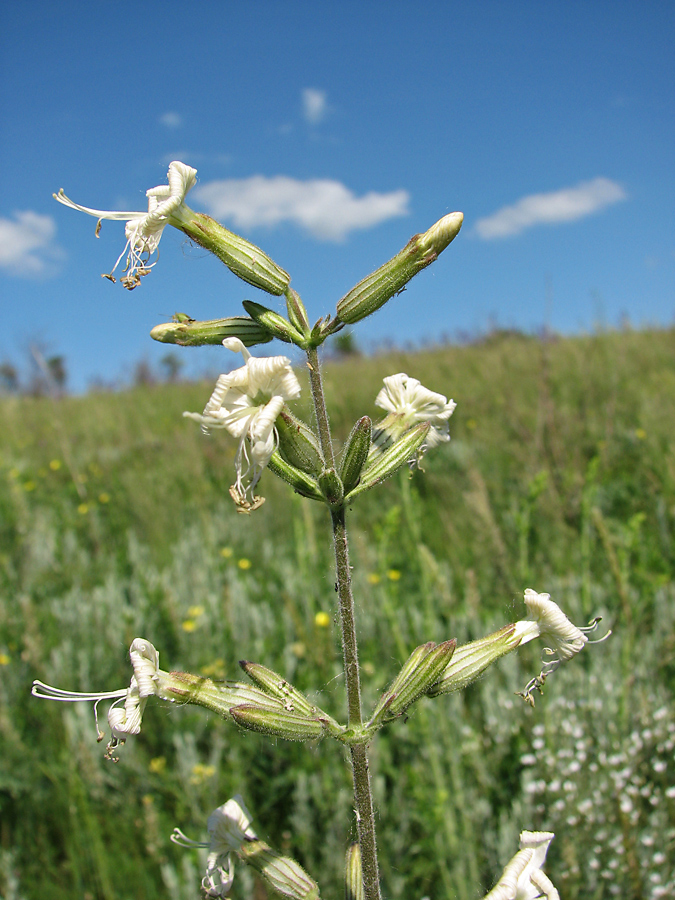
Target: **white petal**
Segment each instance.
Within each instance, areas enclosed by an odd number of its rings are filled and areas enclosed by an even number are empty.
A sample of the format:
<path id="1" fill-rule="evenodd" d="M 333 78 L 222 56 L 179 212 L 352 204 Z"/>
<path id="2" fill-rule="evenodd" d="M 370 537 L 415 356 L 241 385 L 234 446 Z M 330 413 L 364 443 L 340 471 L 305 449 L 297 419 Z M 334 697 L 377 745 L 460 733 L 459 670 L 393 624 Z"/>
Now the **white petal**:
<path id="1" fill-rule="evenodd" d="M 550 600 L 550 595 L 545 593 L 540 594 L 531 589 L 527 589 L 524 595 L 525 603 L 531 618 L 537 622 L 541 635 L 546 637 L 554 644 L 553 648 L 560 660 L 565 660 L 570 658 L 580 651 L 588 641 L 586 635 L 569 620 L 555 602 Z"/>
<path id="2" fill-rule="evenodd" d="M 403 372 L 384 378 L 385 387 L 380 390 L 375 400 L 375 404 L 389 412 L 395 413 L 402 408 L 405 402 L 404 397 L 405 384 L 407 380 L 407 376 Z"/>
<path id="3" fill-rule="evenodd" d="M 258 358 L 252 357 L 247 361 L 249 376 L 249 394 L 254 397 L 261 392 L 269 397 L 278 395 L 286 399 L 295 399 L 300 395 L 301 389 L 288 358 L 283 356 Z"/>
<path id="4" fill-rule="evenodd" d="M 202 882 L 202 887 L 207 898 L 213 898 L 226 897 L 231 889 L 234 879 L 234 861 L 231 853 L 221 854 L 210 853 L 207 862 L 207 870 Z"/>
<path id="5" fill-rule="evenodd" d="M 252 817 L 239 794 L 214 811 L 209 817 L 207 826 L 211 839 L 211 849 L 213 853 L 222 853 L 238 850 L 246 840 L 255 840 L 257 836 L 251 827 Z"/>
<path id="6" fill-rule="evenodd" d="M 112 706 L 108 713 L 108 722 L 114 738 L 119 738 L 131 734 L 138 734 L 141 729 L 142 716 L 146 703 L 146 698 L 140 699 L 137 682 L 133 676 L 123 706 Z"/>
<path id="7" fill-rule="evenodd" d="M 271 401 L 263 408 L 259 410 L 258 414 L 250 427 L 249 434 L 251 441 L 251 457 L 256 467 L 261 469 L 266 466 L 276 446 L 276 442 L 274 430 L 274 424 L 284 405 L 284 399 L 280 397 L 273 397 Z"/>
<path id="8" fill-rule="evenodd" d="M 139 692 L 141 698 L 147 697 L 156 693 L 156 684 L 159 665 L 159 653 L 150 642 L 138 637 L 131 643 L 130 656 Z"/>
<path id="9" fill-rule="evenodd" d="M 240 339 L 235 337 L 224 338 L 222 342 L 223 346 L 233 352 L 241 352 L 245 360 L 247 360 L 251 357 L 251 354 Z"/>

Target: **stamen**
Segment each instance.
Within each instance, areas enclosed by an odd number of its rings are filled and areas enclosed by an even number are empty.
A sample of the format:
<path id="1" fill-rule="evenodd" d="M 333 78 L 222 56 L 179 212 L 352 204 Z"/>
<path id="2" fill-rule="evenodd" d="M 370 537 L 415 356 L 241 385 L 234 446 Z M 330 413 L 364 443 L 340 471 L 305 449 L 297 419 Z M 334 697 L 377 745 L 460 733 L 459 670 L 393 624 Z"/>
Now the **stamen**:
<path id="1" fill-rule="evenodd" d="M 180 846 L 187 848 L 206 848 L 210 847 L 210 842 L 203 842 L 195 841 L 189 838 L 177 827 L 176 827 L 170 837 L 171 841 Z"/>
<path id="2" fill-rule="evenodd" d="M 85 702 L 98 701 L 107 699 L 122 698 L 127 695 L 128 689 L 122 689 L 115 691 L 96 693 L 66 691 L 61 689 L 50 686 L 38 680 L 34 680 L 32 688 L 31 695 L 44 699 L 48 699 L 67 702 Z"/>
<path id="3" fill-rule="evenodd" d="M 599 624 L 602 620 L 602 616 L 597 616 L 589 622 L 587 626 L 578 629 L 585 634 L 588 634 L 596 631 Z M 612 635 L 612 631 L 610 628 L 603 637 L 593 640 L 589 640 L 588 643 L 595 644 L 603 642 Z"/>

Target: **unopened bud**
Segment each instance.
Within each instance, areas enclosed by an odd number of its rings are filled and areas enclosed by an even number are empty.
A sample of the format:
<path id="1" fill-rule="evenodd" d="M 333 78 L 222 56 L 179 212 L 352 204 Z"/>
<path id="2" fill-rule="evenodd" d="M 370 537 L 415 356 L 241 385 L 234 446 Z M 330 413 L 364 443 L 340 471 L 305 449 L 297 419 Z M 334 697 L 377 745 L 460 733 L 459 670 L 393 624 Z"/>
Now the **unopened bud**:
<path id="1" fill-rule="evenodd" d="M 238 337 L 246 347 L 269 342 L 275 337 L 269 330 L 251 318 L 243 316 L 204 321 L 197 321 L 181 313 L 174 315 L 174 321 L 157 325 L 150 331 L 150 336 L 157 341 L 185 346 L 218 345 L 226 338 Z"/>
<path id="2" fill-rule="evenodd" d="M 174 671 L 170 673 L 161 673 L 158 690 L 163 699 L 199 705 L 216 713 L 226 719 L 232 719 L 231 710 L 235 707 L 246 705 L 277 710 L 280 706 L 279 701 L 259 689 L 248 684 L 230 681 L 214 683 L 211 679 L 185 672 Z"/>
<path id="3" fill-rule="evenodd" d="M 430 642 L 415 649 L 392 684 L 382 696 L 368 724 L 372 725 L 395 718 L 403 714 L 409 706 L 426 693 L 437 680 L 450 661 L 456 646 L 456 641 L 450 640 L 438 645 Z"/>
<path id="4" fill-rule="evenodd" d="M 186 212 L 174 224 L 196 243 L 215 255 L 240 279 L 273 295 L 282 295 L 290 283 L 290 276 L 258 247 L 240 236 L 231 232 L 209 216 L 194 212 L 186 208 Z"/>
<path id="5" fill-rule="evenodd" d="M 307 337 L 311 335 L 311 330 L 306 309 L 299 295 L 294 290 L 289 288 L 286 293 L 287 308 L 289 319 L 298 332 Z"/>
<path id="6" fill-rule="evenodd" d="M 332 506 L 339 506 L 342 502 L 344 498 L 344 488 L 341 480 L 334 468 L 330 468 L 323 471 L 318 478 L 318 484 L 327 502 Z"/>
<path id="7" fill-rule="evenodd" d="M 345 900 L 364 900 L 364 896 L 360 847 L 358 843 L 354 843 L 347 849 L 345 864 Z"/>
<path id="8" fill-rule="evenodd" d="M 496 632 L 481 639 L 456 648 L 452 658 L 437 680 L 426 693 L 432 697 L 445 693 L 462 690 L 473 681 L 495 661 L 518 647 L 521 642 L 521 635 L 517 633 L 516 624 L 510 624 Z"/>
<path id="9" fill-rule="evenodd" d="M 286 410 L 282 410 L 275 423 L 279 440 L 279 452 L 286 462 L 306 473 L 312 475 L 318 475 L 324 468 L 324 460 L 313 432 L 305 423 L 298 419 Z"/>
<path id="10" fill-rule="evenodd" d="M 304 741 L 322 737 L 325 732 L 321 721 L 292 713 L 283 708 L 260 707 L 251 705 L 242 705 L 232 708 L 230 712 L 235 722 L 247 729 L 293 741 Z"/>
<path id="11" fill-rule="evenodd" d="M 430 423 L 421 423 L 407 432 L 390 446 L 363 471 L 359 484 L 347 495 L 346 500 L 350 501 L 362 493 L 380 483 L 393 474 L 401 467 L 415 459 L 417 452 L 424 443 L 430 428 Z"/>
<path id="12" fill-rule="evenodd" d="M 324 501 L 324 497 L 318 486 L 316 479 L 285 461 L 277 449 L 270 458 L 267 467 L 271 472 L 289 484 L 299 494 L 308 498 L 320 501 Z"/>
<path id="13" fill-rule="evenodd" d="M 272 888 L 283 896 L 296 900 L 318 900 L 319 894 L 319 888 L 316 883 L 294 859 L 284 856 L 271 848 L 264 841 L 248 841 L 243 844 L 238 852 L 239 858 L 258 872 L 269 884 Z"/>
<path id="14" fill-rule="evenodd" d="M 345 445 L 341 465 L 340 474 L 344 487 L 345 495 L 359 484 L 361 473 L 369 454 L 371 442 L 372 424 L 369 417 L 363 416 L 355 425 Z"/>
<path id="15" fill-rule="evenodd" d="M 444 217 L 432 226 L 427 232 L 413 236 L 407 245 L 392 259 L 360 282 L 339 301 L 337 307 L 338 320 L 348 324 L 357 322 L 376 311 L 404 287 L 416 274 L 434 261 L 459 232 L 463 221 L 463 213 L 455 212 Z"/>
<path id="16" fill-rule="evenodd" d="M 248 300 L 244 300 L 242 304 L 251 317 L 260 325 L 266 329 L 277 338 L 287 343 L 302 343 L 303 337 L 283 316 L 264 306 L 253 301 Z"/>
<path id="17" fill-rule="evenodd" d="M 240 661 L 240 665 L 245 672 L 257 685 L 270 695 L 283 702 L 289 712 L 294 712 L 306 716 L 315 716 L 322 713 L 318 708 L 312 705 L 304 695 L 285 679 L 275 672 L 260 664 L 248 661 Z"/>

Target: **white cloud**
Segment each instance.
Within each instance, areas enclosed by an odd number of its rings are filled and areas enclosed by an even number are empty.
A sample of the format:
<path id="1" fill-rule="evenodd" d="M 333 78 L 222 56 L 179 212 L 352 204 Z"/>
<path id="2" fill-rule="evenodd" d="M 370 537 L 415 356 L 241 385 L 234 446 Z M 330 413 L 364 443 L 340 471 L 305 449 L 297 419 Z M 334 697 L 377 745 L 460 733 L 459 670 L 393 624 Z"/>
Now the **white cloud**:
<path id="1" fill-rule="evenodd" d="M 409 193 L 403 189 L 384 194 L 371 192 L 359 197 L 340 182 L 326 179 L 302 181 L 285 176 L 268 177 L 257 175 L 246 179 L 233 179 L 213 181 L 198 186 L 192 193 L 215 218 L 231 221 L 236 229 L 249 230 L 259 226 L 271 227 L 284 222 L 294 223 L 320 240 L 341 241 L 352 231 L 367 229 L 391 218 L 406 215 L 408 211 Z"/>
<path id="2" fill-rule="evenodd" d="M 0 267 L 13 275 L 27 277 L 37 277 L 53 274 L 53 261 L 62 257 L 62 251 L 52 242 L 57 230 L 52 216 L 41 215 L 32 211 L 14 212 L 14 221 L 8 218 L 0 218 Z"/>
<path id="3" fill-rule="evenodd" d="M 325 116 L 328 110 L 326 92 L 315 88 L 305 88 L 302 92 L 303 115 L 310 124 L 318 124 Z"/>
<path id="4" fill-rule="evenodd" d="M 529 228 L 544 224 L 554 224 L 574 221 L 597 212 L 615 203 L 626 199 L 627 195 L 621 185 L 606 178 L 600 177 L 581 183 L 575 186 L 547 193 L 527 195 L 512 205 L 504 207 L 490 216 L 480 219 L 474 226 L 478 236 L 485 240 L 495 239 L 517 235 Z"/>
<path id="5" fill-rule="evenodd" d="M 182 127 L 183 121 L 181 115 L 173 111 L 169 111 L 159 117 L 159 123 L 170 129 L 176 129 Z"/>

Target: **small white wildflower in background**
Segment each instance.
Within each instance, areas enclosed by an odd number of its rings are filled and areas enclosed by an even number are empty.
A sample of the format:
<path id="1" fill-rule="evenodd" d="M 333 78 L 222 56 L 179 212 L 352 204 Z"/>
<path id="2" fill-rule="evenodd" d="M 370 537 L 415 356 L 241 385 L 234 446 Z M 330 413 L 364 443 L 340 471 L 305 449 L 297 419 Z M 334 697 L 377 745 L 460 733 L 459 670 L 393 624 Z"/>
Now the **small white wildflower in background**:
<path id="1" fill-rule="evenodd" d="M 373 433 L 373 446 L 378 450 L 384 449 L 411 428 L 421 423 L 430 423 L 431 427 L 426 438 L 425 449 L 432 448 L 443 442 L 450 441 L 448 420 L 456 408 L 455 402 L 438 393 L 430 391 L 417 380 L 403 372 L 384 378 L 384 386 L 378 394 L 375 401 L 376 405 L 385 410 L 388 414 L 377 426 Z"/>
<path id="2" fill-rule="evenodd" d="M 543 896 L 548 900 L 560 900 L 558 892 L 549 879 L 541 870 L 544 863 L 549 845 L 554 837 L 553 833 L 523 831 L 520 836 L 520 850 L 506 866 L 497 884 L 482 900 L 535 900 Z"/>
<path id="3" fill-rule="evenodd" d="M 263 503 L 262 498 L 253 496 L 253 491 L 279 442 L 274 424 L 286 401 L 299 397 L 301 389 L 288 358 L 283 356 L 254 358 L 238 338 L 226 338 L 222 345 L 234 352 L 241 352 L 245 360 L 244 366 L 218 378 L 215 389 L 202 414 L 186 412 L 185 416 L 200 422 L 205 432 L 210 428 L 226 428 L 239 442 L 235 461 L 236 481 L 230 492 L 239 509 L 245 512 L 250 511 Z"/>
<path id="4" fill-rule="evenodd" d="M 207 870 L 202 882 L 202 888 L 208 898 L 226 897 L 232 886 L 234 878 L 234 854 L 239 851 L 245 842 L 257 840 L 257 836 L 251 827 L 251 816 L 240 795 L 236 795 L 210 815 L 207 824 L 210 837 L 210 842 L 198 842 L 187 838 L 179 828 L 174 829 L 170 839 L 180 846 L 191 848 L 208 848 Z"/>
<path id="5" fill-rule="evenodd" d="M 111 754 L 125 742 L 129 734 L 138 734 L 141 729 L 142 716 L 148 697 L 157 692 L 156 684 L 159 670 L 159 654 L 151 642 L 138 638 L 132 642 L 130 649 L 130 657 L 134 671 L 129 688 L 109 692 L 93 693 L 69 692 L 45 684 L 37 680 L 33 682 L 32 694 L 38 698 L 55 700 L 65 702 L 93 702 L 98 741 L 102 740 L 104 736 L 98 725 L 97 708 L 99 701 L 109 699 L 113 700 L 108 712 L 108 721 L 111 731 L 111 739 L 107 746 L 105 756 L 114 761 L 118 759 Z"/>
<path id="6" fill-rule="evenodd" d="M 130 291 L 140 284 L 141 277 L 149 273 L 155 262 L 150 262 L 153 253 L 157 250 L 163 231 L 171 217 L 178 220 L 187 208 L 183 205 L 185 197 L 196 181 L 196 170 L 178 161 L 170 162 L 168 173 L 168 184 L 149 189 L 146 193 L 148 200 L 148 212 L 105 211 L 88 208 L 75 203 L 68 198 L 62 189 L 53 197 L 64 205 L 96 217 L 99 221 L 96 230 L 97 237 L 102 219 L 126 220 L 125 232 L 127 243 L 110 273 L 102 276 L 114 281 L 113 273 L 128 250 L 125 273 L 120 282 Z"/>

